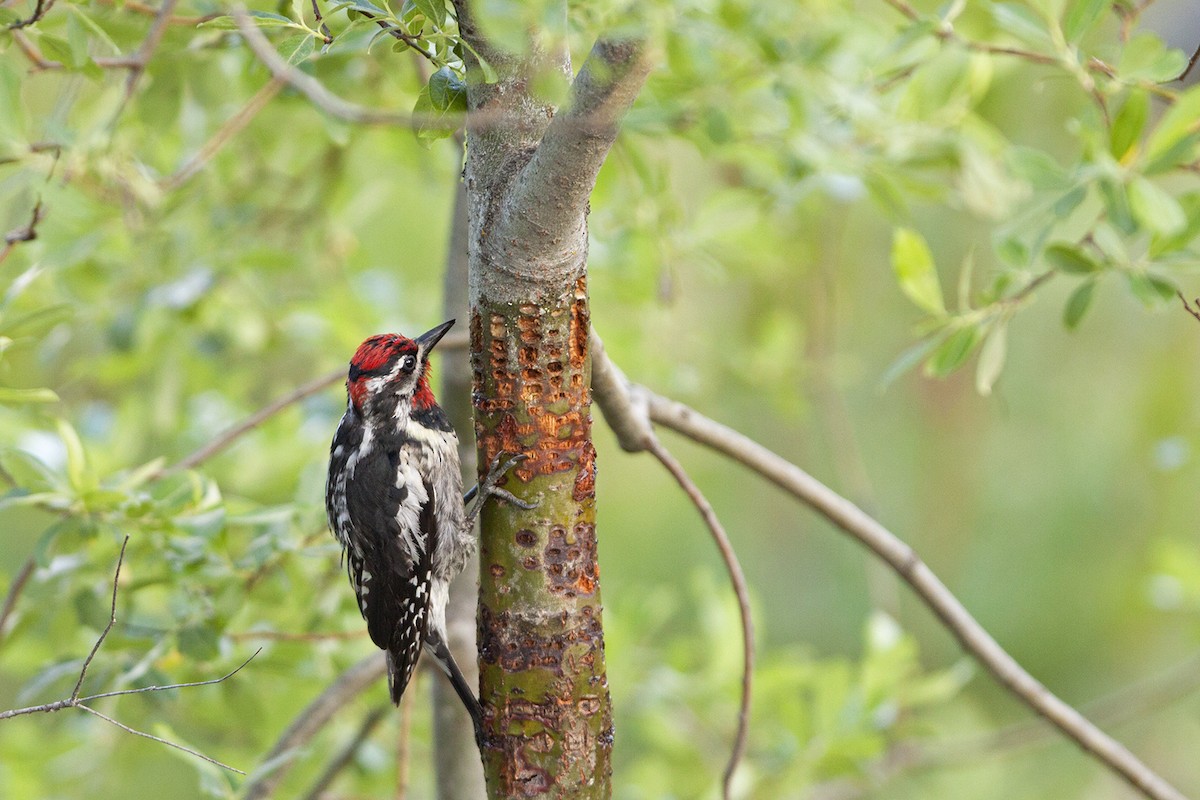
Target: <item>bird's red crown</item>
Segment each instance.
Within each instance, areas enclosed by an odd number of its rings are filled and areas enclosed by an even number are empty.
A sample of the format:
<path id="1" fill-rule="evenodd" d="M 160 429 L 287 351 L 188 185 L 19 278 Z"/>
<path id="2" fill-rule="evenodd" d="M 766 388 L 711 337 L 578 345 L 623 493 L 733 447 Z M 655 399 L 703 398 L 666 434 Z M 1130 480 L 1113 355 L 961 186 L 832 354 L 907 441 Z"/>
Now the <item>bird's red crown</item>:
<path id="1" fill-rule="evenodd" d="M 392 369 L 397 359 L 409 354 L 418 355 L 419 345 L 413 340 L 398 334 L 389 333 L 371 336 L 360 345 L 351 359 L 347 387 L 351 400 L 355 407 L 361 410 L 368 390 L 367 381 L 371 378 L 386 374 Z M 417 366 L 421 371 L 413 398 L 413 405 L 417 408 L 427 408 L 436 402 L 429 385 L 429 365 L 425 363 Z"/>

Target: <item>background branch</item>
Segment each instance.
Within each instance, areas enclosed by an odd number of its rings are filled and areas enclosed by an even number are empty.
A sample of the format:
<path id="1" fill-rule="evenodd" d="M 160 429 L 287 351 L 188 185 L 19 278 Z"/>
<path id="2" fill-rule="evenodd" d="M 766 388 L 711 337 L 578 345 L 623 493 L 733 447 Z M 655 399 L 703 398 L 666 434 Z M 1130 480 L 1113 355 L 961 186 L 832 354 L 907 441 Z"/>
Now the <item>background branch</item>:
<path id="1" fill-rule="evenodd" d="M 313 739 L 336 714 L 347 706 L 353 698 L 381 679 L 386 672 L 386 663 L 382 653 L 372 653 L 348 669 L 305 708 L 297 716 L 263 758 L 261 764 L 268 767 L 254 773 L 243 788 L 243 797 L 247 800 L 260 800 L 271 796 L 292 768 L 297 751 Z"/>
<path id="2" fill-rule="evenodd" d="M 727 800 L 731 797 L 733 775 L 745 752 L 747 741 L 754 665 L 755 639 L 748 590 L 744 574 L 731 543 L 712 506 L 681 465 L 655 437 L 648 445 L 648 449 L 672 475 L 696 507 L 713 536 L 730 577 L 738 603 L 742 629 L 743 665 L 741 696 L 736 733 L 731 753 L 723 775 L 723 795 Z"/>
<path id="3" fill-rule="evenodd" d="M 1144 795 L 1155 800 L 1186 800 L 1183 795 L 1121 744 L 1113 739 L 1037 681 L 994 640 L 909 546 L 860 509 L 799 468 L 744 435 L 710 419 L 683 404 L 664 398 L 642 387 L 627 384 L 625 396 L 638 396 L 638 402 L 621 405 L 621 393 L 608 397 L 595 396 L 607 420 L 637 413 L 643 403 L 651 420 L 730 457 L 753 470 L 801 500 L 885 561 L 935 614 L 963 647 L 1014 696 L 1058 728 L 1064 735 Z"/>
<path id="4" fill-rule="evenodd" d="M 326 790 L 341 771 L 351 764 L 358 751 L 377 725 L 384 719 L 388 707 L 381 706 L 372 710 L 364 719 L 355 735 L 338 754 L 334 757 L 304 796 L 304 800 L 320 800 Z"/>

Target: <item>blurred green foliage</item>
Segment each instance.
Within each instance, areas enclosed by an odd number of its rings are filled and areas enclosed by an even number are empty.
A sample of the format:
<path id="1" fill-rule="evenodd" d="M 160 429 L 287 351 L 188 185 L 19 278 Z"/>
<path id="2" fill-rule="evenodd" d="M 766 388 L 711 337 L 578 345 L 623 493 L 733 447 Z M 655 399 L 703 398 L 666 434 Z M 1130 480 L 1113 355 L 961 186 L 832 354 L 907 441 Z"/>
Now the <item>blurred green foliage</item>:
<path id="1" fill-rule="evenodd" d="M 580 2 L 563 21 L 559 4 L 485 0 L 477 13 L 491 36 L 510 47 L 569 45 L 579 64 L 600 31 L 647 31 L 661 56 L 592 197 L 594 323 L 627 373 L 759 438 L 859 501 L 915 546 L 993 633 L 1050 686 L 1073 702 L 1108 693 L 1194 651 L 1200 610 L 1197 326 L 1173 304 L 1177 287 L 1193 296 L 1199 211 L 1200 90 L 1171 83 L 1187 60 L 1143 22 L 1161 6 L 1163 28 L 1183 24 L 1187 5 L 1100 0 L 920 3 L 881 0 Z M 251 771 L 295 713 L 347 666 L 370 652 L 321 510 L 326 447 L 343 402 L 334 388 L 288 408 L 194 471 L 162 470 L 292 388 L 338 367 L 362 338 L 381 329 L 422 330 L 437 320 L 457 154 L 444 143 L 464 106 L 464 56 L 450 5 L 345 3 L 257 5 L 253 16 L 285 59 L 341 96 L 371 108 L 413 110 L 413 131 L 334 119 L 289 87 L 271 99 L 268 73 L 243 46 L 222 6 L 182 0 L 144 72 L 120 64 L 146 42 L 155 10 L 134 2 L 61 0 L 29 26 L 35 3 L 11 0 L 0 12 L 0 228 L 15 233 L 0 265 L 0 572 L 11 587 L 30 558 L 34 569 L 0 635 L 0 708 L 64 698 L 107 619 L 115 556 L 129 535 L 115 627 L 90 669 L 86 692 L 216 678 L 264 647 L 248 668 L 223 684 L 103 701 L 106 714 Z M 991 730 L 1022 714 L 987 680 L 973 679 L 952 641 L 889 577 L 783 496 L 698 448 L 673 441 L 733 533 L 753 586 L 762 636 L 749 757 L 736 783 L 743 797 L 1119 797 L 1125 789 L 1065 745 L 938 759 L 961 736 Z M 598 430 L 608 655 L 617 719 L 615 783 L 622 798 L 714 797 L 735 721 L 739 662 L 735 611 L 697 517 L 651 462 L 625 456 Z M 0 797 L 234 797 L 241 778 L 70 711 L 0 722 Z M 1199 792 L 1195 685 L 1115 731 L 1186 791 Z M 337 785 L 349 795 L 391 791 L 398 722 L 390 715 Z M 285 793 L 297 795 L 384 694 L 361 697 L 303 754 Z M 418 703 L 412 735 L 413 797 L 430 794 L 428 710 Z M 562 75 L 531 76 L 548 98 L 564 97 Z"/>

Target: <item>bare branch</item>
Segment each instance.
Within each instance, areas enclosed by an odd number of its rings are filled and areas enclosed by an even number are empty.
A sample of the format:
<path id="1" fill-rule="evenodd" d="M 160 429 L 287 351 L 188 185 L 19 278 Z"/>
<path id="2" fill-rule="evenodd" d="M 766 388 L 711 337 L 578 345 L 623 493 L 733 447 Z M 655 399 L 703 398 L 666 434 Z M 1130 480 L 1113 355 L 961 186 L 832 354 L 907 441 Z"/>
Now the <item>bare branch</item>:
<path id="1" fill-rule="evenodd" d="M 382 653 L 373 653 L 348 669 L 331 685 L 299 713 L 262 760 L 262 764 L 272 764 L 273 768 L 251 777 L 242 789 L 245 800 L 260 800 L 271 796 L 293 765 L 295 753 L 321 731 L 326 724 L 356 696 L 383 677 L 386 671 L 386 663 Z"/>
<path id="2" fill-rule="evenodd" d="M 1174 81 L 1181 82 L 1186 80 L 1200 58 L 1200 45 L 1198 45 L 1189 59 L 1185 67 Z"/>
<path id="3" fill-rule="evenodd" d="M 283 81 L 306 96 L 315 106 L 332 116 L 363 124 L 380 124 L 411 127 L 414 119 L 409 115 L 381 111 L 349 102 L 333 94 L 314 78 L 289 66 L 278 54 L 250 19 L 242 5 L 234 6 L 232 15 L 249 48 L 271 73 L 274 78 Z"/>
<path id="4" fill-rule="evenodd" d="M 179 188 L 203 168 L 223 146 L 244 129 L 279 91 L 286 84 L 281 78 L 273 77 L 235 114 L 221 126 L 207 142 L 184 164 L 173 174 L 160 182 L 160 187 L 166 191 L 172 191 Z"/>
<path id="5" fill-rule="evenodd" d="M 674 477 L 697 508 L 709 529 L 724 561 L 738 601 L 742 629 L 743 663 L 742 690 L 737 729 L 731 754 L 723 775 L 723 796 L 727 800 L 731 797 L 733 775 L 745 752 L 748 733 L 754 663 L 755 640 L 748 590 L 744 574 L 728 536 L 711 505 L 680 464 L 656 438 L 648 444 L 648 449 Z"/>
<path id="6" fill-rule="evenodd" d="M 82 703 L 73 703 L 75 707 L 102 719 L 131 734 L 157 742 L 190 754 L 224 769 L 243 775 L 244 772 L 193 749 L 128 726 Z"/>
<path id="7" fill-rule="evenodd" d="M 89 667 L 116 622 L 116 607 L 120 574 L 129 538 L 127 535 L 123 541 L 115 570 L 109 620 L 84 661 L 71 694 L 68 698 L 39 705 L 0 712 L 0 720 L 37 713 L 50 713 L 69 708 L 76 708 L 98 717 L 129 733 L 158 742 L 190 754 L 225 769 L 244 775 L 242 771 L 188 747 L 130 727 L 87 705 L 90 701 L 113 697 L 217 684 L 223 682 L 236 674 L 262 650 L 257 651 L 238 667 L 220 678 L 201 681 L 105 692 L 81 697 L 80 693 Z"/>
<path id="8" fill-rule="evenodd" d="M 148 33 L 129 64 L 129 73 L 126 78 L 124 100 L 122 106 L 132 98 L 135 89 L 152 57 L 156 51 L 171 20 L 173 11 L 179 0 L 163 0 Z"/>
<path id="9" fill-rule="evenodd" d="M 1199 321 L 1200 321 L 1200 299 L 1195 300 L 1195 308 L 1193 308 L 1181 291 L 1176 291 L 1182 303 L 1185 310 Z"/>
<path id="10" fill-rule="evenodd" d="M 109 620 L 82 665 L 78 678 L 70 696 L 70 701 L 73 705 L 79 701 L 80 692 L 85 679 L 87 670 L 108 635 L 116 622 L 116 607 L 120 573 L 129 538 L 127 535 L 123 540 L 114 574 Z"/>
<path id="11" fill-rule="evenodd" d="M 30 17 L 26 19 L 14 21 L 7 26 L 8 30 L 15 31 L 35 24 L 43 18 L 49 11 L 54 4 L 56 0 L 36 0 L 35 7 Z"/>
<path id="12" fill-rule="evenodd" d="M 909 546 L 864 512 L 808 474 L 756 442 L 682 404 L 657 395 L 639 386 L 630 391 L 645 393 L 651 420 L 735 459 L 800 499 L 889 564 L 975 659 L 1017 698 L 1054 725 L 1066 736 L 1141 793 L 1155 800 L 1187 800 L 1183 795 L 1128 750 L 1047 689 L 1014 660 L 974 618 Z"/>
<path id="13" fill-rule="evenodd" d="M 261 425 L 268 419 L 288 407 L 335 384 L 345 373 L 344 368 L 322 376 L 299 387 L 283 397 L 276 400 L 251 415 L 179 461 L 154 475 L 153 479 L 164 477 L 198 466 L 221 452 L 242 436 Z"/>
<path id="14" fill-rule="evenodd" d="M 5 597 L 3 605 L 0 609 L 0 641 L 2 641 L 8 621 L 15 608 L 18 599 L 33 573 L 36 566 L 36 560 L 31 555 L 23 564 L 15 577 Z"/>
<path id="15" fill-rule="evenodd" d="M 111 697 L 196 687 L 222 683 L 238 673 L 263 651 L 259 648 L 241 664 L 221 677 L 199 681 L 141 687 L 134 689 L 120 690 L 95 694 L 78 698 L 79 704 L 99 699 Z"/>
<path id="16" fill-rule="evenodd" d="M 355 735 L 339 753 L 334 757 L 304 796 L 304 800 L 320 800 L 337 775 L 351 763 L 358 751 L 374 729 L 384 717 L 387 710 L 386 706 L 380 706 L 371 711 L 364 719 Z"/>

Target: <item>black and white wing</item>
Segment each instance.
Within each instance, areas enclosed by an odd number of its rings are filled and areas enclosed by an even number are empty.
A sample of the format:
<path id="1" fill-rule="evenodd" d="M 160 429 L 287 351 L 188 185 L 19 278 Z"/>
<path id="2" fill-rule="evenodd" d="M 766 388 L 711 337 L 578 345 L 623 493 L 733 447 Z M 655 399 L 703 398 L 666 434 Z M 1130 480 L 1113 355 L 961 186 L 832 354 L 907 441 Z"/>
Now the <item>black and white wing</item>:
<path id="1" fill-rule="evenodd" d="M 346 484 L 348 516 L 356 534 L 346 549 L 348 570 L 372 641 L 387 652 L 391 698 L 397 704 L 416 666 L 428 626 L 432 570 L 431 561 L 437 537 L 432 488 L 411 464 L 404 463 L 402 451 L 377 449 L 365 455 L 354 466 L 354 479 Z"/>

